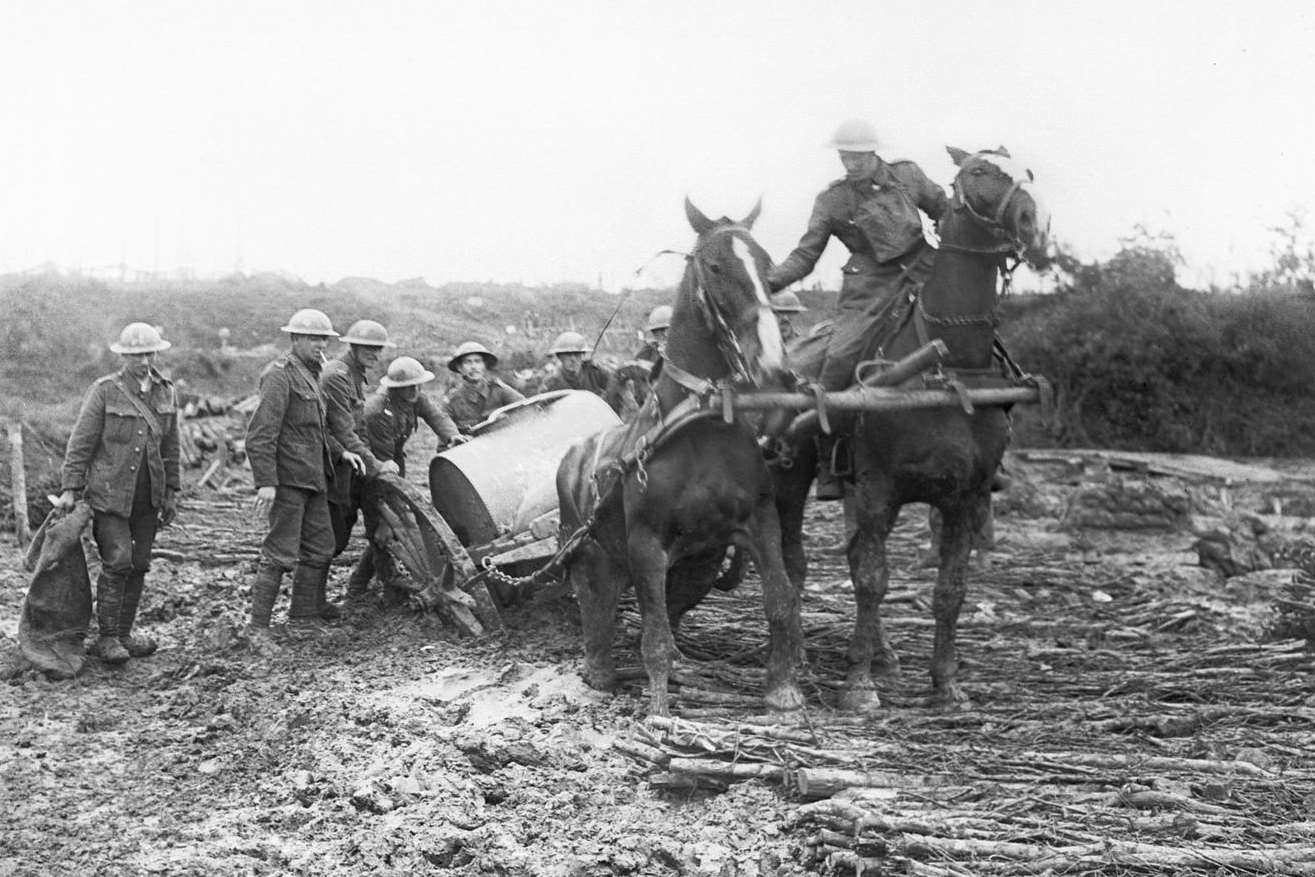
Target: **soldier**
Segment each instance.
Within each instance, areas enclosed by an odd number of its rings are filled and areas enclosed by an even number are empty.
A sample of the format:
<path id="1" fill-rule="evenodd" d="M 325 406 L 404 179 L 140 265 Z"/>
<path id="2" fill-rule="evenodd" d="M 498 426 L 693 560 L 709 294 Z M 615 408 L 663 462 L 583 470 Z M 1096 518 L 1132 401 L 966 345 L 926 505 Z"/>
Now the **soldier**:
<path id="1" fill-rule="evenodd" d="M 589 391 L 604 399 L 617 414 L 624 417 L 637 407 L 632 391 L 628 397 L 624 388 L 610 369 L 586 357 L 590 352 L 584 337 L 580 333 L 568 331 L 560 334 L 549 351 L 557 360 L 557 370 L 546 377 L 540 387 L 540 392 L 571 389 Z"/>
<path id="2" fill-rule="evenodd" d="M 460 345 L 448 362 L 448 369 L 461 376 L 461 381 L 449 391 L 446 400 L 449 413 L 461 431 L 468 434 L 473 426 L 483 421 L 493 410 L 524 398 L 522 394 L 488 372 L 497 366 L 498 358 L 478 342 L 470 341 Z"/>
<path id="3" fill-rule="evenodd" d="M 154 368 L 158 353 L 172 346 L 153 326 L 138 322 L 127 325 L 110 349 L 124 359 L 122 370 L 96 380 L 85 398 L 66 449 L 57 508 L 72 509 L 80 492 L 93 511 L 93 533 L 103 563 L 96 587 L 96 606 L 99 631 L 94 650 L 104 662 L 115 665 L 152 654 L 158 647 L 152 638 L 132 633 L 158 526 L 168 526 L 175 517 L 181 477 L 176 399 L 172 383 Z"/>
<path id="4" fill-rule="evenodd" d="M 340 555 L 347 547 L 362 504 L 362 479 L 354 475 L 352 467 L 341 458 L 341 450 L 346 449 L 363 458 L 370 474 L 398 472 L 395 462 L 380 463 L 370 451 L 365 425 L 365 410 L 367 371 L 377 365 L 384 347 L 395 347 L 382 324 L 369 320 L 358 320 L 340 340 L 349 345 L 348 349 L 325 365 L 319 377 L 319 385 L 325 401 L 331 451 L 336 460 L 328 492 L 328 500 L 335 541 L 333 557 Z M 321 616 L 331 620 L 340 616 L 339 608 L 321 593 L 319 603 Z"/>
<path id="5" fill-rule="evenodd" d="M 248 424 L 246 448 L 257 493 L 255 508 L 258 515 L 268 515 L 268 526 L 253 586 L 249 635 L 253 647 L 263 651 L 274 647 L 268 626 L 284 573 L 293 570 L 289 625 L 294 632 L 314 632 L 335 544 L 327 497 L 335 460 L 326 419 L 326 404 L 318 382 L 327 340 L 338 336 L 325 313 L 310 308 L 296 312 L 282 330 L 290 335 L 292 349 L 261 372 L 259 387 L 260 401 Z M 366 474 L 363 457 L 343 446 L 337 456 L 359 474 Z M 334 436 L 340 443 L 351 438 L 345 434 Z"/>
<path id="6" fill-rule="evenodd" d="M 649 362 L 655 365 L 663 358 L 665 350 L 665 337 L 670 325 L 672 314 L 672 307 L 667 305 L 660 305 L 652 309 L 648 316 L 645 327 L 649 338 L 632 359 Z"/>
<path id="7" fill-rule="evenodd" d="M 852 382 L 854 367 L 867 355 L 885 307 L 903 291 L 922 284 L 929 275 L 936 252 L 925 239 L 920 211 L 937 221 L 948 207 L 947 194 L 912 161 L 886 162 L 877 155 L 878 141 L 874 127 L 863 120 L 850 120 L 839 126 L 829 146 L 837 149 L 846 174 L 817 196 L 806 231 L 790 255 L 768 273 L 770 288 L 780 290 L 811 273 L 833 235 L 851 251 L 845 265 L 836 318 L 825 346 L 817 345 L 821 356 L 811 361 L 792 357 L 792 365 L 805 375 L 818 380 L 825 390 L 842 390 Z M 819 468 L 818 499 L 840 499 L 839 485 L 829 465 Z M 820 456 L 825 460 L 831 456 L 827 447 Z"/>
<path id="8" fill-rule="evenodd" d="M 798 336 L 798 331 L 793 327 L 792 315 L 806 310 L 797 294 L 788 290 L 774 294 L 771 298 L 772 311 L 776 314 L 783 341 L 788 343 Z"/>
<path id="9" fill-rule="evenodd" d="M 423 420 L 438 437 L 440 447 L 467 442 L 471 439 L 460 432 L 444 408 L 420 390 L 420 386 L 435 379 L 434 373 L 426 369 L 415 358 L 404 356 L 391 361 L 385 376 L 380 380 L 380 388 L 370 396 L 365 405 L 365 427 L 372 453 L 384 466 L 391 462 L 403 478 L 406 468 L 405 445 L 415 430 L 419 420 Z M 375 573 L 377 564 L 372 542 L 368 542 L 348 582 L 347 596 L 350 601 L 364 596 Z M 365 508 L 365 526 L 368 541 L 373 535 L 376 525 L 371 508 Z"/>

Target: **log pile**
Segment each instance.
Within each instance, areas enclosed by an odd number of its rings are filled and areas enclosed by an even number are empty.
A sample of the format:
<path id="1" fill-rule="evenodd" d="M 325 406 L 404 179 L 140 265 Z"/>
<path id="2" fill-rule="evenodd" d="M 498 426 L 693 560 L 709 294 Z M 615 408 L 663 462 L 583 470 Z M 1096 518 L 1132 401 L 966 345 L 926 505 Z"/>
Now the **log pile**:
<path id="1" fill-rule="evenodd" d="M 222 490 L 240 480 L 245 461 L 245 433 L 252 402 L 255 397 L 227 402 L 213 398 L 188 401 L 182 408 L 179 423 L 180 455 L 185 468 L 204 470 L 195 483 L 198 487 Z"/>
<path id="2" fill-rule="evenodd" d="M 879 685 L 883 708 L 868 718 L 835 711 L 853 613 L 841 559 L 814 555 L 804 616 L 809 666 L 804 682 L 807 710 L 797 715 L 761 715 L 761 655 L 766 635 L 755 585 L 714 597 L 685 618 L 677 643 L 689 659 L 673 675 L 673 717 L 648 717 L 615 746 L 661 790 L 676 796 L 713 794 L 747 780 L 780 788 L 796 803 L 783 829 L 796 837 L 798 862 L 809 873 L 962 875 L 999 874 L 1315 874 L 1315 656 L 1304 639 L 1275 639 L 1231 615 L 1247 600 L 1309 599 L 1309 581 L 1290 569 L 1284 588 L 1231 587 L 1224 599 L 1209 600 L 1205 584 L 1224 580 L 1206 569 L 1198 590 L 1111 562 L 1057 564 L 1053 556 L 1002 547 L 992 568 L 974 575 L 960 628 L 961 679 L 975 703 L 950 713 L 928 707 L 932 571 L 910 572 L 923 535 L 902 528 L 890 542 L 896 571 L 882 612 L 904 665 L 902 676 Z M 638 631 L 637 612 L 622 613 L 628 630 Z M 641 686 L 644 674 L 634 667 L 621 675 Z"/>

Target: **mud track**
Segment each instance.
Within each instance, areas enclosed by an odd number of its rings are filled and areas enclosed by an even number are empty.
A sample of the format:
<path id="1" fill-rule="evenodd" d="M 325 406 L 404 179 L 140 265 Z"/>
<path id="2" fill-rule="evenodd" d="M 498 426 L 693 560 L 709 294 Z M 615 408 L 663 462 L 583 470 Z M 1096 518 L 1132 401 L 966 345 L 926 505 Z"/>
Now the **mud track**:
<path id="1" fill-rule="evenodd" d="M 189 501 L 182 529 L 167 531 L 151 575 L 142 618 L 164 647 L 157 655 L 110 671 L 97 663 L 73 682 L 52 682 L 14 665 L 12 644 L 25 583 L 12 542 L 0 552 L 0 639 L 10 668 L 0 696 L 0 875 L 95 874 L 670 874 L 781 875 L 814 873 L 1315 874 L 1315 664 L 1304 640 L 1271 640 L 1269 594 L 1223 584 L 1195 565 L 1191 534 L 1180 529 L 1094 530 L 1059 525 L 1069 498 L 1085 478 L 1082 461 L 1018 459 L 1016 498 L 1002 503 L 997 546 L 973 573 L 959 639 L 971 709 L 946 713 L 927 707 L 931 571 L 916 564 L 927 533 L 921 508 L 908 508 L 891 545 L 895 571 L 885 613 L 905 671 L 882 688 L 883 712 L 866 720 L 833 712 L 853 603 L 837 544 L 843 530 L 837 505 L 813 506 L 808 523 L 811 576 L 805 604 L 809 667 L 806 717 L 764 717 L 757 701 L 764 631 L 756 580 L 691 612 L 678 640 L 687 657 L 670 722 L 646 721 L 632 603 L 616 651 L 630 682 L 614 697 L 593 692 L 579 681 L 578 621 L 570 596 L 549 589 L 510 611 L 505 634 L 457 643 L 437 619 L 377 604 L 355 615 L 320 641 L 289 646 L 269 660 L 250 653 L 241 639 L 256 532 L 246 517 L 247 494 L 203 492 Z M 1275 484 L 1201 471 L 1167 473 L 1141 468 L 1127 476 L 1173 485 L 1193 502 L 1269 507 Z M 1315 495 L 1294 466 L 1279 480 L 1287 502 Z"/>

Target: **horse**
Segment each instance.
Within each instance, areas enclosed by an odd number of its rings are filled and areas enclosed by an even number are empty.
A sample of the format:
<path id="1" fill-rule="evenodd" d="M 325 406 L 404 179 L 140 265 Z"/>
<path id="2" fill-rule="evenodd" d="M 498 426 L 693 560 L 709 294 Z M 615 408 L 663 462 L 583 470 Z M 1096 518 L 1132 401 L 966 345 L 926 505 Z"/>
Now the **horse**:
<path id="1" fill-rule="evenodd" d="M 896 676 L 900 665 L 878 612 L 890 579 L 885 543 L 905 503 L 929 503 L 943 518 L 938 570 L 932 601 L 935 629 L 932 663 L 933 702 L 944 707 L 968 705 L 968 697 L 957 682 L 956 626 L 966 589 L 965 574 L 974 536 L 989 518 L 991 484 L 1009 442 L 1008 412 L 1000 407 L 978 407 L 970 414 L 959 408 L 943 407 L 890 412 L 862 412 L 855 422 L 852 447 L 857 527 L 845 546 L 857 604 L 855 626 L 847 652 L 848 671 L 841 695 L 841 708 L 867 713 L 881 706 L 871 672 Z M 942 370 L 966 384 L 1000 372 L 993 366 L 998 278 L 1012 271 L 1008 258 L 1037 262 L 1044 258 L 1050 217 L 1029 190 L 1034 177 L 1003 148 L 972 153 L 946 147 L 957 167 L 950 208 L 939 222 L 940 245 L 932 270 L 921 291 L 895 303 L 873 344 L 883 359 L 896 360 L 935 338 L 949 346 Z M 783 531 L 783 554 L 792 583 L 802 591 L 807 565 L 802 543 L 803 514 L 816 463 L 816 446 L 812 438 L 796 437 L 791 445 L 794 465 L 776 467 L 778 511 Z"/>
<path id="2" fill-rule="evenodd" d="M 749 555 L 760 573 L 770 638 L 764 698 L 769 709 L 796 710 L 803 702 L 796 675 L 803 658 L 798 595 L 785 573 L 772 478 L 750 425 L 708 410 L 701 402 L 721 382 L 767 387 L 782 386 L 789 372 L 783 343 L 768 297 L 766 275 L 771 259 L 749 233 L 760 204 L 742 221 L 710 220 L 686 198 L 684 212 L 698 237 L 679 285 L 663 361 L 646 403 L 635 420 L 578 442 L 564 455 L 557 476 L 562 545 L 574 549 L 564 563 L 580 608 L 585 653 L 584 678 L 590 686 L 608 691 L 617 681 L 610 649 L 615 636 L 618 599 L 627 583 L 634 586 L 642 618 L 641 652 L 650 685 L 650 712 L 666 716 L 672 660 L 678 656 L 673 632 L 683 614 L 721 580 L 718 573 L 730 545 Z"/>

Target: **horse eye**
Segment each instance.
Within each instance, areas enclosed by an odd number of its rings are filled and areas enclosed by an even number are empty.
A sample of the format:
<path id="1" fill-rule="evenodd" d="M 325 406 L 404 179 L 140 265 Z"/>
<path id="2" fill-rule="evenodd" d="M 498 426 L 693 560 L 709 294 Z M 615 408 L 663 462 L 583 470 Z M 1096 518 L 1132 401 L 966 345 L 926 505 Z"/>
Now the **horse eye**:
<path id="1" fill-rule="evenodd" d="M 716 263 L 711 263 L 708 267 L 709 271 L 714 274 L 719 274 L 723 271 L 720 265 Z"/>
<path id="2" fill-rule="evenodd" d="M 971 173 L 976 176 L 984 175 L 986 172 L 985 168 L 977 167 L 972 169 Z"/>

